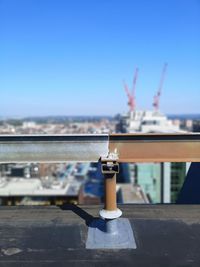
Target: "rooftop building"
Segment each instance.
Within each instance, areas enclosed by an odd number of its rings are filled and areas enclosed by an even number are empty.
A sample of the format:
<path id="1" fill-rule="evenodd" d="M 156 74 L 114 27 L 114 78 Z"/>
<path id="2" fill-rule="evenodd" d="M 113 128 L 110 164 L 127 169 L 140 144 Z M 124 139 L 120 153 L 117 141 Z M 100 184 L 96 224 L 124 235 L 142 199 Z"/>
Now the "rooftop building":
<path id="1" fill-rule="evenodd" d="M 172 123 L 172 120 L 169 120 L 165 115 L 158 111 L 146 110 L 133 110 L 135 111 L 131 111 L 126 114 L 121 116 L 119 122 L 117 126 L 117 132 L 128 133 L 133 133 L 137 132 L 146 133 L 176 133 L 185 132 L 181 130 L 180 131 L 179 125 L 175 124 Z"/>
<path id="2" fill-rule="evenodd" d="M 144 192 L 149 198 L 152 203 L 159 203 L 163 202 L 168 203 L 176 201 L 180 188 L 181 188 L 186 175 L 187 168 L 186 167 L 186 163 L 173 163 L 172 165 L 157 163 L 137 163 L 137 161 L 134 165 L 136 169 L 131 172 L 130 176 L 135 177 L 131 180 L 133 180 L 133 184 L 138 184 Z M 186 131 L 181 130 L 179 124 L 174 123 L 158 110 L 134 110 L 129 112 L 126 114 L 121 116 L 117 125 L 116 126 L 116 131 L 124 133 L 186 133 Z"/>

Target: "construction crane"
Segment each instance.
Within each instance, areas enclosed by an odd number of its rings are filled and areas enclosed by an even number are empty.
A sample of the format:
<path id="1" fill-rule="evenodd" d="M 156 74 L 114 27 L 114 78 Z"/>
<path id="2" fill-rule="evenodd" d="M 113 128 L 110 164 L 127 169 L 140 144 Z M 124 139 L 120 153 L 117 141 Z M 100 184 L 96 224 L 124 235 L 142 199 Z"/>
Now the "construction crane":
<path id="1" fill-rule="evenodd" d="M 163 68 L 160 81 L 157 93 L 154 97 L 153 106 L 156 112 L 157 110 L 158 112 L 160 103 L 160 98 L 162 90 L 165 77 L 168 64 L 166 63 L 165 63 Z"/>
<path id="2" fill-rule="evenodd" d="M 124 88 L 128 98 L 128 105 L 130 109 L 130 111 L 134 111 L 136 106 L 135 96 L 136 84 L 138 76 L 138 68 L 136 68 L 134 77 L 133 82 L 132 93 L 129 89 L 128 86 L 125 82 L 124 80 Z"/>

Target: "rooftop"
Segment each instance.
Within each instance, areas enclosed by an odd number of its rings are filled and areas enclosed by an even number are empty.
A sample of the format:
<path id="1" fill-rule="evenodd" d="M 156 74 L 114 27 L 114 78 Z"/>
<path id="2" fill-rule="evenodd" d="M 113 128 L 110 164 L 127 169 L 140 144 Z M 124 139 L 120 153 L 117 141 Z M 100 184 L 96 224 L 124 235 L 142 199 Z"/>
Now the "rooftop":
<path id="1" fill-rule="evenodd" d="M 105 184 L 105 201 L 103 209 L 98 206 L 85 206 L 79 207 L 68 203 L 59 207 L 0 207 L 0 231 L 1 235 L 0 244 L 0 265 L 13 266 L 105 266 L 113 265 L 118 266 L 199 266 L 200 258 L 199 250 L 200 240 L 200 218 L 199 205 L 124 205 L 117 207 L 116 198 L 116 175 L 119 171 L 119 163 L 126 162 L 164 162 L 168 161 L 187 162 L 200 162 L 200 135 L 194 134 L 175 135 L 142 134 L 138 135 L 62 135 L 44 136 L 0 136 L 0 162 L 44 162 L 89 161 L 95 162 L 100 161 Z M 181 193 L 186 202 L 178 202 L 187 204 L 191 194 L 196 197 L 195 203 L 199 203 L 199 190 L 196 182 L 199 177 L 199 163 L 192 163 L 185 185 Z M 123 219 L 119 218 L 123 212 Z"/>
<path id="2" fill-rule="evenodd" d="M 1 266 L 90 266 L 130 266 L 199 266 L 200 258 L 199 250 L 200 238 L 200 220 L 199 205 L 194 205 L 190 206 L 184 205 L 125 205 L 120 207 L 123 211 L 123 217 L 128 218 L 132 226 L 136 241 L 137 249 L 111 249 L 107 250 L 99 249 L 85 249 L 89 221 L 98 216 L 99 206 L 86 206 L 78 207 L 74 205 L 67 205 L 63 207 L 0 207 L 0 229 L 1 235 L 0 244 L 1 248 L 0 253 L 0 260 Z"/>

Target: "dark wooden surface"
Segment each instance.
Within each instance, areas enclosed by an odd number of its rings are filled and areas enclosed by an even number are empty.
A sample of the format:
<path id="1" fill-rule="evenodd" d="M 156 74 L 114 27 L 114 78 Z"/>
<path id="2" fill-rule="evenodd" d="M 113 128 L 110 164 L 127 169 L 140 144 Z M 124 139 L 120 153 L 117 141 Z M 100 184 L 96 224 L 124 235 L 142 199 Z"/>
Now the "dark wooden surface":
<path id="1" fill-rule="evenodd" d="M 135 235 L 137 246 L 137 250 L 85 250 L 85 244 L 87 233 L 87 226 L 92 219 L 98 215 L 99 207 L 95 206 L 89 207 L 82 206 L 81 208 L 71 205 L 63 207 L 0 207 L 0 266 L 89 266 L 163 266 L 161 267 L 170 266 L 200 266 L 200 206 L 194 205 L 125 205 L 120 207 L 123 212 L 123 216 L 130 220 Z"/>

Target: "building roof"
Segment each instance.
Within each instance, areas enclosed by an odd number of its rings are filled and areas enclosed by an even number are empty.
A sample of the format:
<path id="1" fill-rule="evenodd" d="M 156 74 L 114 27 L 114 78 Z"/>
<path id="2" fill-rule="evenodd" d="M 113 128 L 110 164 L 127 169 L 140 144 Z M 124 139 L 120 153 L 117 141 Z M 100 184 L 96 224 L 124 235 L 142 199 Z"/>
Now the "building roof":
<path id="1" fill-rule="evenodd" d="M 42 184 L 40 180 L 36 178 L 27 179 L 25 178 L 13 178 L 9 180 L 10 181 L 4 179 L 4 180 L 1 181 L 0 186 L 0 196 L 4 196 L 21 195 L 30 195 L 34 194 L 35 191 L 40 190 L 40 189 L 42 186 Z"/>
<path id="2" fill-rule="evenodd" d="M 85 248 L 88 229 L 88 225 L 94 217 L 98 216 L 99 206 L 84 206 L 80 208 L 74 205 L 67 205 L 61 208 L 57 207 L 0 207 L 0 227 L 1 235 L 0 266 L 7 266 L 86 266 L 165 266 L 199 266 L 200 258 L 199 248 L 200 246 L 200 220 L 199 205 L 188 206 L 184 205 L 125 205 L 120 207 L 123 212 L 123 217 L 128 218 L 132 226 L 136 241 L 137 249 L 128 249 L 118 250 L 108 249 L 100 250 L 96 249 L 92 250 Z"/>
<path id="3" fill-rule="evenodd" d="M 81 186 L 81 183 L 77 181 L 72 177 L 74 179 L 69 179 L 67 183 L 64 185 L 60 182 L 53 184 L 52 183 L 52 188 L 44 188 L 40 179 L 36 178 L 20 178 L 17 177 L 9 179 L 6 178 L 0 179 L 0 197 L 19 196 L 30 196 L 37 197 L 41 196 L 45 197 L 46 196 L 77 196 Z"/>

